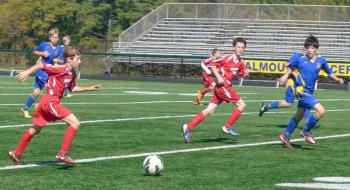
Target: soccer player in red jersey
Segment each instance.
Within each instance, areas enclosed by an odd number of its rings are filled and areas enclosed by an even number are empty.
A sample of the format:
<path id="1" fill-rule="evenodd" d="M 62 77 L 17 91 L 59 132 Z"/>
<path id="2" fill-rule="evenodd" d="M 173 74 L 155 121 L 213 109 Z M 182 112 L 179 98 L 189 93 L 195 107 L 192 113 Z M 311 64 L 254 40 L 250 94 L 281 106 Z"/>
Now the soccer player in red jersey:
<path id="1" fill-rule="evenodd" d="M 211 71 L 208 67 L 208 64 L 216 60 L 221 57 L 221 51 L 215 48 L 215 49 L 212 50 L 212 56 L 209 58 L 201 62 L 201 67 L 203 70 L 201 74 L 202 80 L 204 87 L 202 90 L 198 90 L 197 93 L 197 95 L 194 101 L 193 102 L 194 105 L 202 105 L 201 100 L 204 96 L 208 92 L 213 90 L 215 86 L 215 81 L 213 77 L 213 73 Z"/>
<path id="2" fill-rule="evenodd" d="M 30 74 L 37 70 L 41 69 L 47 72 L 49 77 L 46 86 L 46 94 L 41 99 L 32 120 L 34 126 L 28 129 L 23 135 L 15 149 L 9 152 L 9 156 L 15 165 L 22 165 L 21 156 L 34 136 L 40 133 L 41 129 L 49 122 L 53 122 L 59 120 L 65 121 L 68 125 L 66 130 L 61 148 L 56 157 L 57 160 L 64 162 L 67 164 L 75 164 L 74 160 L 68 156 L 68 151 L 69 151 L 74 137 L 77 130 L 80 126 L 80 122 L 77 118 L 71 111 L 60 104 L 60 99 L 62 98 L 64 90 L 67 86 L 71 92 L 94 91 L 99 90 L 100 84 L 87 87 L 81 87 L 76 84 L 76 77 L 75 70 L 79 69 L 80 59 L 80 52 L 74 48 L 68 48 L 63 51 L 65 65 L 58 65 L 44 64 L 40 62 L 29 69 L 18 74 L 16 79 L 23 81 L 27 79 Z"/>
<path id="3" fill-rule="evenodd" d="M 210 63 L 209 66 L 217 79 L 218 83 L 215 88 L 213 96 L 211 97 L 209 105 L 205 109 L 200 112 L 190 121 L 182 126 L 183 136 L 186 143 L 191 143 L 191 131 L 202 121 L 209 115 L 213 113 L 217 106 L 223 102 L 231 103 L 235 104 L 238 108 L 233 109 L 232 113 L 230 117 L 225 124 L 221 129 L 221 131 L 227 134 L 234 136 L 239 136 L 240 134 L 232 127 L 241 114 L 244 110 L 246 106 L 245 102 L 244 102 L 232 87 L 232 81 L 235 75 L 243 77 L 247 76 L 247 72 L 243 61 L 241 58 L 246 46 L 246 40 L 240 37 L 233 40 L 233 46 L 234 52 L 230 55 L 226 55 L 222 58 Z"/>

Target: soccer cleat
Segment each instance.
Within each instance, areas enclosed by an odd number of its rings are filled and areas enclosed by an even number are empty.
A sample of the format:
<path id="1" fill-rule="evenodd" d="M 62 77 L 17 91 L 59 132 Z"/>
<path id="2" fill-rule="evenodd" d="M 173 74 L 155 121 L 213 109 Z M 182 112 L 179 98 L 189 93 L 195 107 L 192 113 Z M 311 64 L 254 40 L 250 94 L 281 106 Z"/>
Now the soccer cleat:
<path id="1" fill-rule="evenodd" d="M 279 135 L 279 139 L 283 142 L 285 148 L 293 148 L 293 146 L 291 144 L 289 139 L 285 137 L 284 133 L 282 133 Z"/>
<path id="2" fill-rule="evenodd" d="M 74 165 L 75 163 L 75 162 L 71 157 L 66 154 L 60 154 L 60 153 L 56 155 L 56 157 L 57 161 L 67 163 L 65 164 Z"/>
<path id="3" fill-rule="evenodd" d="M 195 105 L 199 105 L 200 103 L 197 98 L 197 97 L 193 100 L 192 104 Z"/>
<path id="4" fill-rule="evenodd" d="M 63 97 L 66 98 L 70 98 L 74 95 L 72 93 L 68 93 Z"/>
<path id="5" fill-rule="evenodd" d="M 262 117 L 265 111 L 266 113 L 268 110 L 267 105 L 268 103 L 267 102 L 263 102 L 259 111 L 259 116 Z"/>
<path id="6" fill-rule="evenodd" d="M 239 137 L 240 135 L 240 133 L 233 128 L 232 127 L 230 128 L 226 128 L 224 125 L 221 129 L 222 132 L 233 136 Z"/>
<path id="7" fill-rule="evenodd" d="M 194 105 L 204 105 L 201 103 L 201 99 L 202 99 L 204 95 L 200 93 L 202 92 L 199 90 L 197 91 L 197 95 L 195 99 L 192 103 Z"/>
<path id="8" fill-rule="evenodd" d="M 300 134 L 306 141 L 307 142 L 310 144 L 315 144 L 316 143 L 313 137 L 312 137 L 310 132 L 305 132 L 303 129 L 302 131 L 301 129 Z"/>
<path id="9" fill-rule="evenodd" d="M 191 103 L 194 105 L 202 105 L 204 104 L 200 102 L 197 98 L 197 96 L 194 101 Z"/>
<path id="10" fill-rule="evenodd" d="M 187 124 L 185 124 L 181 127 L 182 129 L 184 140 L 185 143 L 191 143 L 191 133 L 192 135 L 191 131 L 188 130 Z"/>
<path id="11" fill-rule="evenodd" d="M 22 165 L 21 156 L 19 155 L 17 155 L 13 152 L 15 151 L 10 151 L 8 155 L 9 155 L 9 157 L 12 161 L 14 165 Z"/>
<path id="12" fill-rule="evenodd" d="M 31 117 L 28 111 L 23 110 L 23 108 L 21 108 L 20 111 L 20 115 L 24 116 L 26 118 L 31 118 Z"/>

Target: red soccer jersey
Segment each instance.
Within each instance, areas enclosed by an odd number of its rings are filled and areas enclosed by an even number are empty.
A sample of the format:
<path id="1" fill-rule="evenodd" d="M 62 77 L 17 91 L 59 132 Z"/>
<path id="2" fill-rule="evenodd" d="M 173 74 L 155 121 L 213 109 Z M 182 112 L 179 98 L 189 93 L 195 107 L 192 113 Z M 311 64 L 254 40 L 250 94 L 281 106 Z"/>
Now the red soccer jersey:
<path id="1" fill-rule="evenodd" d="M 211 75 L 212 73 L 210 69 L 208 68 L 208 64 L 209 66 L 211 62 L 215 61 L 215 57 L 213 56 L 201 62 L 201 66 L 203 70 L 202 74 L 203 76 L 203 74 L 207 76 L 207 75 Z"/>
<path id="2" fill-rule="evenodd" d="M 201 62 L 203 64 L 207 66 L 209 66 L 207 65 L 213 61 L 215 61 L 215 57 L 213 56 Z"/>
<path id="3" fill-rule="evenodd" d="M 233 59 L 233 55 L 226 55 L 220 59 L 217 60 L 210 63 L 209 64 L 208 66 L 211 67 L 217 67 L 219 74 L 223 77 L 225 85 L 231 86 L 232 85 L 232 81 L 236 75 L 240 76 L 241 77 L 245 77 L 247 73 L 246 70 L 243 59 L 237 60 L 236 61 Z"/>
<path id="4" fill-rule="evenodd" d="M 52 99 L 59 100 L 63 95 L 65 88 L 68 88 L 71 92 L 76 86 L 76 75 L 74 71 L 68 71 L 68 67 L 65 65 L 60 65 L 42 64 L 41 66 L 43 71 L 47 72 L 49 77 L 47 82 L 46 85 L 46 94 L 49 94 Z"/>

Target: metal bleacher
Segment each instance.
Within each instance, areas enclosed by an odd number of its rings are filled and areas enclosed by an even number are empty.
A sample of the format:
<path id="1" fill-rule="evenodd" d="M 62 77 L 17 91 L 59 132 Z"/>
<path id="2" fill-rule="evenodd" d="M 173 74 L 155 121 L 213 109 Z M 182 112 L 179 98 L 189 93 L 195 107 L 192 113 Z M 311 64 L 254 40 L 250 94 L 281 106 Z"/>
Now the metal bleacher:
<path id="1" fill-rule="evenodd" d="M 225 53 L 231 53 L 232 49 L 232 39 L 236 37 L 244 37 L 248 42 L 245 53 L 245 57 L 252 59 L 286 60 L 293 52 L 301 51 L 305 39 L 308 35 L 312 34 L 318 37 L 320 44 L 319 53 L 330 61 L 337 62 L 346 61 L 350 60 L 350 22 L 339 21 L 291 20 L 256 19 L 208 18 L 171 18 L 167 17 L 162 19 L 147 30 L 122 46 L 116 43 L 113 51 L 121 53 L 126 52 L 149 54 L 195 55 L 201 55 L 206 56 L 214 48 L 219 48 Z M 162 59 L 151 57 L 147 58 L 135 57 L 132 62 L 138 62 L 169 63 L 178 62 L 178 59 Z M 198 59 L 187 59 L 182 61 L 189 64 L 198 63 Z M 124 57 L 118 57 L 118 62 L 130 61 L 130 58 Z"/>

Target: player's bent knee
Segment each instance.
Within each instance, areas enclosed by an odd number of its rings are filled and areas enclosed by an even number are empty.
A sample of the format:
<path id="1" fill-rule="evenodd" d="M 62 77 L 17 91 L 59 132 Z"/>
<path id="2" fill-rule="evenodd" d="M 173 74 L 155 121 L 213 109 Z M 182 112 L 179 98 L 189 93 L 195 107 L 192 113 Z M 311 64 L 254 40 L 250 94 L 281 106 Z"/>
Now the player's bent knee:
<path id="1" fill-rule="evenodd" d="M 79 129 L 80 127 L 80 122 L 78 121 L 79 122 L 75 122 L 71 124 L 72 127 L 76 129 Z"/>
<path id="2" fill-rule="evenodd" d="M 203 110 L 204 117 L 205 116 L 212 115 L 214 112 L 214 110 L 210 109 L 207 109 Z"/>
<path id="3" fill-rule="evenodd" d="M 246 105 L 244 101 L 242 100 L 243 101 L 240 100 L 237 104 L 238 107 L 237 107 L 241 112 L 245 112 L 244 111 L 246 107 Z"/>
<path id="4" fill-rule="evenodd" d="M 318 114 L 320 118 L 324 116 L 326 112 L 326 110 L 324 109 L 322 109 L 318 111 Z"/>
<path id="5" fill-rule="evenodd" d="M 35 126 L 29 129 L 30 134 L 34 136 L 35 135 L 39 134 L 40 133 L 42 128 L 38 126 Z"/>
<path id="6" fill-rule="evenodd" d="M 210 115 L 214 114 L 214 110 L 207 110 L 206 113 L 206 115 Z"/>
<path id="7" fill-rule="evenodd" d="M 38 87 L 37 89 L 34 90 L 32 94 L 33 97 L 36 97 L 40 95 L 41 91 Z"/>

